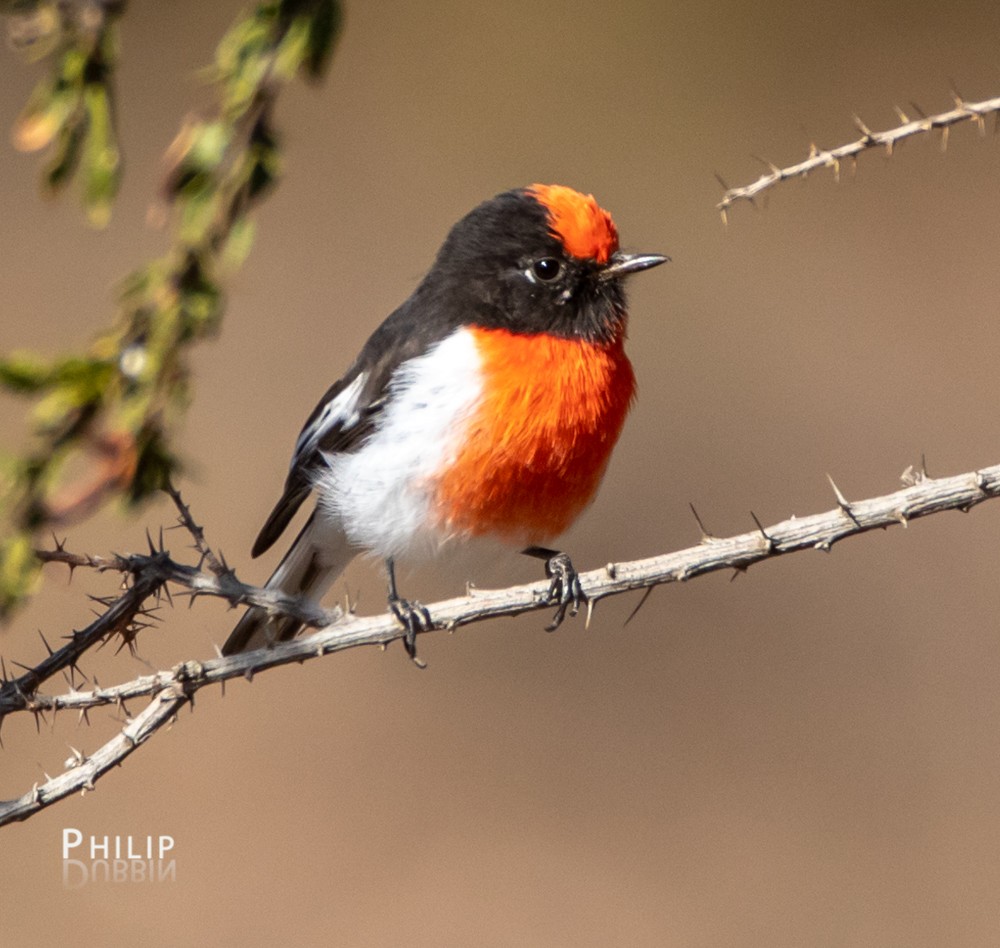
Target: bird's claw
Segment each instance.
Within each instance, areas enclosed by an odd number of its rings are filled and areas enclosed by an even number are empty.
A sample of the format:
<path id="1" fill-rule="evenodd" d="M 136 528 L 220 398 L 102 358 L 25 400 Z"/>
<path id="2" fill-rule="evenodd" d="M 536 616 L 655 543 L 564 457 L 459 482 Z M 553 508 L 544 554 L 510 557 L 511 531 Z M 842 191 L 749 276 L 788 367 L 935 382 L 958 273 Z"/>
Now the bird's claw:
<path id="1" fill-rule="evenodd" d="M 412 601 L 396 596 L 390 596 L 388 603 L 389 609 L 404 630 L 403 643 L 408 655 L 414 663 L 420 667 L 425 667 L 425 663 L 416 656 L 416 637 L 418 633 L 430 631 L 434 626 L 428 609 L 419 602 Z"/>
<path id="2" fill-rule="evenodd" d="M 581 585 L 578 574 L 569 556 L 565 553 L 560 552 L 549 557 L 546 562 L 546 575 L 551 579 L 547 594 L 547 602 L 557 604 L 557 610 L 552 620 L 544 629 L 548 632 L 555 631 L 562 623 L 568 612 L 571 617 L 576 617 L 581 604 L 588 602 L 588 598 Z"/>

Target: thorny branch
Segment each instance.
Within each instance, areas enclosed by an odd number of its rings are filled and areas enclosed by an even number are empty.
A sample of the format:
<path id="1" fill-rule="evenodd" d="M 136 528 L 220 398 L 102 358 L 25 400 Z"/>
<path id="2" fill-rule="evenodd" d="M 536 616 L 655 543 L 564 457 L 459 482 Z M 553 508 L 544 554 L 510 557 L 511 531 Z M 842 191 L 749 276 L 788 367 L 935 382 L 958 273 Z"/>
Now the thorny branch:
<path id="1" fill-rule="evenodd" d="M 848 160 L 854 163 L 863 151 L 883 147 L 890 156 L 896 145 L 908 138 L 938 130 L 942 131 L 942 148 L 947 146 L 949 131 L 952 126 L 968 121 L 976 122 L 981 133 L 985 133 L 985 120 L 988 115 L 1000 116 L 1000 97 L 974 103 L 967 102 L 955 94 L 955 106 L 952 110 L 929 116 L 924 116 L 916 106 L 911 106 L 921 117 L 912 120 L 898 106 L 896 110 L 902 124 L 884 131 L 874 132 L 856 115 L 854 121 L 862 136 L 855 141 L 832 149 L 822 149 L 812 143 L 807 159 L 783 168 L 769 163 L 769 171 L 749 185 L 731 188 L 719 179 L 726 191 L 722 199 L 716 206 L 726 224 L 730 207 L 742 200 L 752 203 L 757 196 L 781 182 L 792 178 L 803 177 L 820 168 L 832 168 L 839 181 L 841 162 Z"/>
<path id="2" fill-rule="evenodd" d="M 0 684 L 0 721 L 8 713 L 74 710 L 86 715 L 87 709 L 109 704 L 123 709 L 125 700 L 151 695 L 152 701 L 135 717 L 126 716 L 127 723 L 118 734 L 90 755 L 76 752 L 63 771 L 18 798 L 0 803 L 0 825 L 25 819 L 74 792 L 93 789 L 96 780 L 174 718 L 178 710 L 202 688 L 236 677 L 252 678 L 259 671 L 363 645 L 385 646 L 405 633 L 392 615 L 361 617 L 324 614 L 314 606 L 240 583 L 221 563 L 219 575 L 174 562 L 165 551 L 153 549 L 149 555 L 102 558 L 76 555 L 59 548 L 46 554 L 47 560 L 100 569 L 116 569 L 131 577 L 132 585 L 92 626 L 93 641 L 102 640 L 141 613 L 144 601 L 173 583 L 194 595 L 214 595 L 235 603 L 262 605 L 277 612 L 290 612 L 320 630 L 307 636 L 264 649 L 197 662 L 192 661 L 115 686 L 48 696 L 37 692 L 38 685 L 52 674 L 51 663 L 73 664 L 80 651 L 58 658 L 62 649 L 20 677 Z M 838 505 L 830 511 L 801 518 L 793 517 L 767 528 L 758 523 L 754 531 L 727 538 L 704 535 L 698 546 L 646 559 L 608 565 L 580 576 L 589 600 L 587 621 L 596 602 L 609 596 L 675 582 L 726 569 L 747 570 L 751 565 L 780 555 L 806 550 L 827 551 L 841 539 L 948 510 L 964 511 L 1000 495 L 1000 464 L 952 477 L 931 479 L 922 471 L 906 471 L 902 489 L 883 496 L 852 502 L 831 482 Z M 429 606 L 433 630 L 452 630 L 475 622 L 549 607 L 546 581 L 496 590 L 471 590 L 468 595 Z M 196 538 L 196 546 L 204 555 L 204 538 L 175 492 L 181 519 Z"/>

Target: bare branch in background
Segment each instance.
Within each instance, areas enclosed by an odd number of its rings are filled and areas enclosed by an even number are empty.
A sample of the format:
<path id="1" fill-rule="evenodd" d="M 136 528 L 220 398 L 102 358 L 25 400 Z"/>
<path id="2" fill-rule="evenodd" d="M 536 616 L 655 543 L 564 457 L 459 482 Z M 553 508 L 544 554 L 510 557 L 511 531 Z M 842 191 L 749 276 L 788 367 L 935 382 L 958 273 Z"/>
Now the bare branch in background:
<path id="1" fill-rule="evenodd" d="M 768 171 L 750 185 L 730 188 L 720 180 L 726 190 L 722 200 L 716 205 L 725 224 L 728 220 L 729 208 L 741 201 L 753 202 L 756 197 L 785 180 L 806 176 L 817 169 L 831 168 L 839 181 L 841 163 L 845 161 L 856 163 L 859 154 L 871 149 L 883 148 L 889 156 L 898 144 L 909 138 L 940 130 L 942 135 L 942 147 L 946 147 L 951 126 L 973 121 L 984 134 L 986 117 L 1000 112 L 1000 97 L 974 103 L 966 102 L 956 95 L 954 109 L 939 114 L 911 119 L 902 110 L 897 109 L 901 124 L 884 131 L 874 132 L 859 118 L 855 116 L 855 123 L 862 135 L 859 139 L 832 149 L 823 149 L 813 144 L 806 159 L 796 164 L 781 168 L 771 163 Z M 915 105 L 912 110 L 920 112 Z"/>

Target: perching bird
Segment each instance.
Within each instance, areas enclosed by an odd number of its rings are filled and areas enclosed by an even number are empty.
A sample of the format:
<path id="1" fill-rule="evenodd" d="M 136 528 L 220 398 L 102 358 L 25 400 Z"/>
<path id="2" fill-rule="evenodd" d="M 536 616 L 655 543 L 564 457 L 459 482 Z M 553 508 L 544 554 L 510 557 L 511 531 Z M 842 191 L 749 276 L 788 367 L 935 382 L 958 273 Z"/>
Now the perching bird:
<path id="1" fill-rule="evenodd" d="M 663 255 L 621 252 L 615 223 L 593 198 L 561 185 L 536 185 L 502 193 L 478 206 L 451 229 L 432 267 L 410 297 L 376 329 L 346 373 L 334 383 L 310 415 L 296 443 L 283 494 L 261 530 L 251 553 L 256 557 L 272 546 L 311 491 L 316 493 L 316 507 L 266 586 L 317 600 L 357 554 L 364 552 L 386 560 L 390 607 L 405 627 L 407 651 L 414 656 L 416 632 L 430 624 L 425 609 L 398 596 L 393 565 L 397 558 L 431 554 L 447 542 L 491 535 L 547 560 L 551 601 L 559 605 L 554 625 L 584 597 L 569 557 L 544 547 L 566 530 L 595 494 L 636 393 L 634 373 L 624 350 L 627 317 L 624 277 L 667 261 Z M 302 623 L 251 607 L 236 626 L 222 649 L 227 654 L 294 637 Z"/>

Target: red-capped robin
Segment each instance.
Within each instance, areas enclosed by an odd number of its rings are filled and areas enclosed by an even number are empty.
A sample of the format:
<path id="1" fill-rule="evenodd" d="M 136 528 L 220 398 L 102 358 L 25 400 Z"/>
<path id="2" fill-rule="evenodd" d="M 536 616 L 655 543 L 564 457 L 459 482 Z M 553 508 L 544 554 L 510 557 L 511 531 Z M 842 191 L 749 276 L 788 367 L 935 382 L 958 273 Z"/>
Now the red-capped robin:
<path id="1" fill-rule="evenodd" d="M 663 255 L 621 252 L 615 223 L 593 198 L 563 185 L 536 185 L 503 193 L 479 205 L 452 228 L 427 275 L 408 299 L 376 329 L 344 376 L 333 384 L 308 418 L 296 444 L 283 494 L 258 535 L 251 554 L 256 558 L 276 541 L 307 496 L 316 491 L 316 508 L 266 585 L 289 594 L 319 598 L 354 557 L 363 551 L 385 559 L 389 583 L 389 606 L 406 630 L 405 645 L 412 658 L 417 632 L 431 625 L 426 609 L 397 595 L 394 568 L 396 558 L 433 552 L 450 540 L 492 536 L 526 548 L 523 552 L 546 559 L 550 601 L 559 606 L 551 629 L 586 598 L 568 556 L 543 547 L 566 529 L 593 498 L 635 395 L 635 378 L 624 348 L 627 319 L 624 277 L 667 261 Z M 222 649 L 225 655 L 293 637 L 301 623 L 250 607 Z"/>

